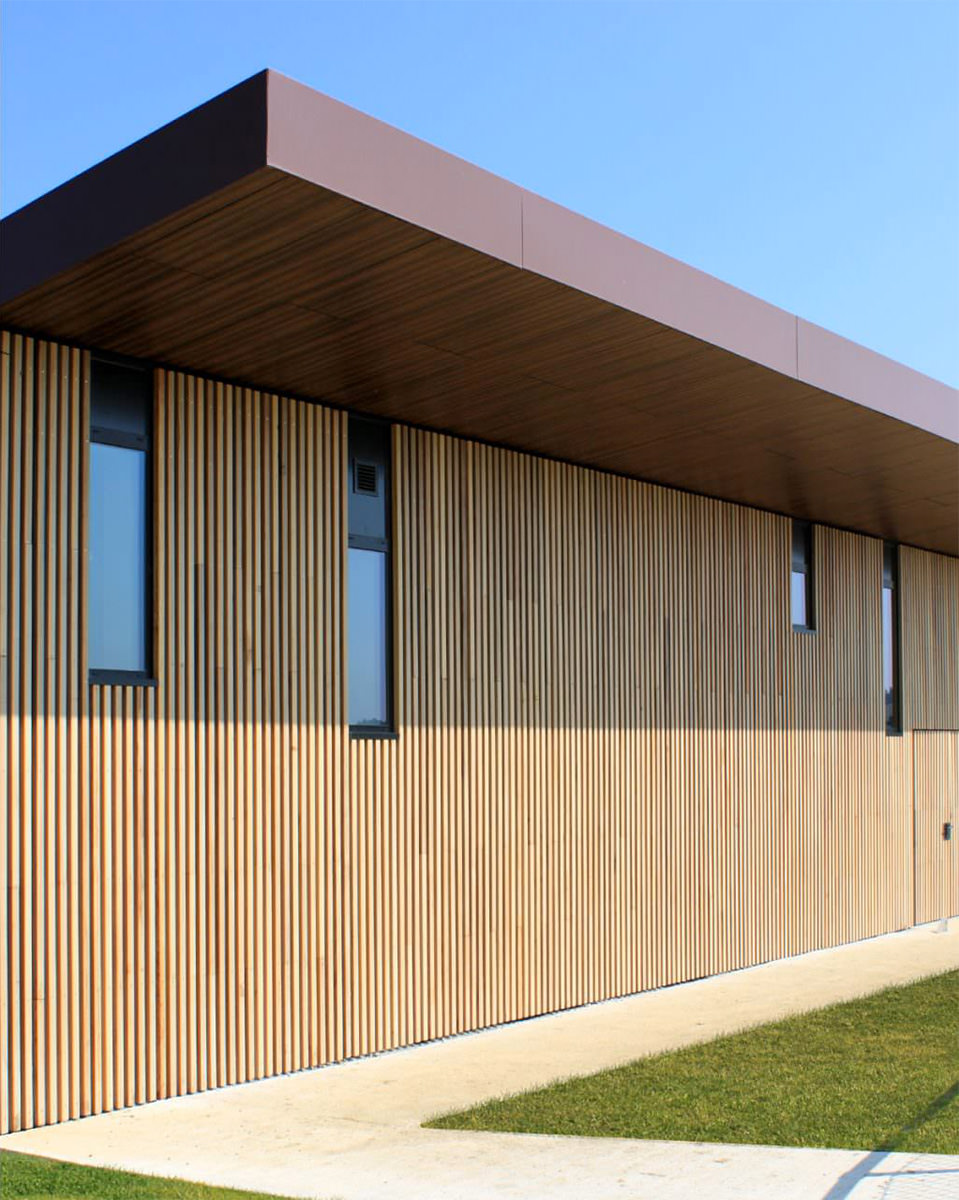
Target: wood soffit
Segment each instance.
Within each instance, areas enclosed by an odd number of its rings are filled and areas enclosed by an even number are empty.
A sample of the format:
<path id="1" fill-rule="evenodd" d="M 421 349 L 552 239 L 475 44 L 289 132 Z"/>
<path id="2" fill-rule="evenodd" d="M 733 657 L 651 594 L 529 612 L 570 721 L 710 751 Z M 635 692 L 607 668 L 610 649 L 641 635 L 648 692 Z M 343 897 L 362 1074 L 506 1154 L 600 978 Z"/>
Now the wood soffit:
<path id="1" fill-rule="evenodd" d="M 91 169 L 0 223 L 0 323 L 35 333 L 551 456 L 959 555 L 959 395 L 955 390 L 793 316 L 272 72 L 263 72 Z"/>

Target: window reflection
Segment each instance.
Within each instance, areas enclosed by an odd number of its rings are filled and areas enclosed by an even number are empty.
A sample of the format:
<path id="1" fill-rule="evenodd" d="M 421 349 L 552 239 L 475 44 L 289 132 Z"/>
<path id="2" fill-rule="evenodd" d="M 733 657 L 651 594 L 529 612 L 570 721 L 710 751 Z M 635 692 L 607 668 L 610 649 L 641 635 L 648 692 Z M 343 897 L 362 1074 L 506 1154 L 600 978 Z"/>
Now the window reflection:
<path id="1" fill-rule="evenodd" d="M 883 677 L 885 704 L 885 717 L 887 725 L 893 724 L 895 717 L 894 673 L 894 600 L 892 587 L 884 587 L 882 594 Z"/>
<path id="2" fill-rule="evenodd" d="M 792 523 L 791 580 L 791 619 L 794 630 L 812 631 L 814 627 L 813 594 L 813 547 L 812 526 L 806 521 L 794 519 Z"/>
<path id="3" fill-rule="evenodd" d="M 92 441 L 90 446 L 89 587 L 88 653 L 90 669 L 99 670 L 147 672 L 147 655 L 146 460 L 145 451 Z"/>
<path id="4" fill-rule="evenodd" d="M 349 722 L 351 726 L 388 726 L 389 718 L 388 694 L 387 589 L 387 555 L 381 551 L 350 547 L 348 551 L 348 584 L 349 606 L 348 622 L 349 654 Z"/>
<path id="5" fill-rule="evenodd" d="M 791 575 L 791 600 L 792 622 L 793 626 L 800 626 L 804 627 L 808 625 L 806 600 L 807 594 L 807 578 L 804 573 L 793 571 Z"/>

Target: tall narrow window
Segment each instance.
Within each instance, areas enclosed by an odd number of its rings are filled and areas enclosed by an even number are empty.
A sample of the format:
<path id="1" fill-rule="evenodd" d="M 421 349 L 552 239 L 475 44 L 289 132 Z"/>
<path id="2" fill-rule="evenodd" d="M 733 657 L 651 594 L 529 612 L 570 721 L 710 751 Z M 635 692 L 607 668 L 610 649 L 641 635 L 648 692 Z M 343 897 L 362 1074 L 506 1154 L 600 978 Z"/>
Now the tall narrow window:
<path id="1" fill-rule="evenodd" d="M 348 519 L 348 652 L 349 722 L 354 736 L 377 736 L 392 733 L 392 637 L 390 505 L 391 479 L 390 426 L 350 417 L 349 430 Z"/>
<path id="2" fill-rule="evenodd" d="M 810 632 L 815 628 L 813 562 L 813 539 L 812 526 L 809 522 L 793 519 L 792 526 L 791 578 L 791 617 L 794 630 Z"/>
<path id="3" fill-rule="evenodd" d="M 883 546 L 882 611 L 882 655 L 885 722 L 887 734 L 893 735 L 901 733 L 900 642 L 899 578 L 899 560 L 898 545 L 888 542 Z"/>
<path id="4" fill-rule="evenodd" d="M 141 683 L 151 681 L 151 570 L 150 455 L 152 415 L 152 371 L 108 361 L 94 360 L 92 367 L 90 436 L 89 508 L 88 666 L 91 683 Z"/>

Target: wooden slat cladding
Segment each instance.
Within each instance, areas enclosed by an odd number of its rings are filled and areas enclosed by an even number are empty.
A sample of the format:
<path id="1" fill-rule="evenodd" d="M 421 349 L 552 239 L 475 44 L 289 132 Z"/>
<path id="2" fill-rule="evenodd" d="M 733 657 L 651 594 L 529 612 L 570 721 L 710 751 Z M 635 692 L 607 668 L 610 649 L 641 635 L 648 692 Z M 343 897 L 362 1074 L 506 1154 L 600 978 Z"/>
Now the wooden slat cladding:
<path id="1" fill-rule="evenodd" d="M 431 434 L 399 428 L 396 439 L 400 739 L 395 743 L 353 743 L 353 807 L 375 876 L 416 847 L 426 875 L 388 886 L 388 912 L 371 928 L 377 942 L 361 966 L 369 996 L 392 995 L 402 1023 L 397 1032 L 361 1048 L 436 1036 L 685 979 L 901 927 L 912 920 L 911 802 L 908 742 L 883 737 L 879 619 L 880 543 L 846 533 L 817 529 L 820 635 L 792 634 L 788 611 L 788 523 L 777 517 Z"/>
<path id="2" fill-rule="evenodd" d="M 93 1049 L 89 920 L 93 891 L 87 855 L 92 823 L 85 785 L 89 763 L 84 691 L 80 686 L 79 635 L 81 429 L 83 425 L 86 361 L 79 351 L 1 334 L 0 353 L 0 931 L 0 1130 L 55 1121 L 84 1111 L 83 1071 L 90 1071 Z"/>
<path id="3" fill-rule="evenodd" d="M 0 403 L 0 845 L 0 926 L 0 1129 L 15 1129 L 363 1054 L 896 929 L 914 919 L 912 737 L 884 737 L 879 632 L 880 542 L 848 533 L 816 528 L 817 635 L 792 634 L 788 610 L 789 521 L 769 514 L 405 427 L 394 429 L 396 740 L 349 740 L 345 700 L 345 417 L 328 409 L 171 372 L 158 372 L 155 441 L 156 688 L 88 687 L 84 657 L 84 496 L 89 360 L 73 349 L 4 334 Z M 906 549 L 902 557 L 906 721 L 955 724 L 956 562 Z"/>
<path id="4" fill-rule="evenodd" d="M 342 538 L 343 417 L 328 410 L 177 375 L 158 376 L 155 463 L 157 688 L 87 687 L 83 647 L 82 488 L 89 362 L 77 352 L 4 334 L 0 501 L 3 538 L 0 774 L 4 779 L 2 918 L 7 950 L 2 956 L 2 1129 L 15 1129 L 274 1073 L 343 1055 L 345 1014 L 325 1002 L 345 970 L 338 918 L 346 878 L 335 864 L 331 834 L 344 820 L 332 781 L 343 780 L 347 733 L 341 718 Z"/>
<path id="5" fill-rule="evenodd" d="M 900 553 L 901 586 L 903 593 L 903 641 L 902 662 L 904 717 L 906 728 L 937 730 L 959 730 L 959 559 L 919 551 L 909 547 L 902 547 Z"/>

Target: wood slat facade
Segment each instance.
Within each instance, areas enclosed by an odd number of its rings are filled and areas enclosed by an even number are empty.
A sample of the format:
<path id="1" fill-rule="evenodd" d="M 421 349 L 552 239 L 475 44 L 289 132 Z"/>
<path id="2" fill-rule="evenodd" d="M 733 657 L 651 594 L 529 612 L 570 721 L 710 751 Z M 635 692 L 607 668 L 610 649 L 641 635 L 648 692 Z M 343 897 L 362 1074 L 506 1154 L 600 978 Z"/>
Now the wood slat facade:
<path id="1" fill-rule="evenodd" d="M 880 623 L 881 541 L 818 525 L 815 529 L 817 634 L 793 633 L 789 613 L 790 521 L 782 516 L 406 426 L 393 426 L 396 740 L 352 740 L 346 722 L 346 415 L 334 409 L 170 371 L 157 371 L 154 446 L 155 688 L 89 686 L 85 656 L 85 498 L 90 362 L 88 352 L 4 332 L 0 400 L 0 922 L 0 1132 L 349 1058 L 894 930 L 947 913 L 917 909 L 917 785 L 956 788 L 955 733 L 941 733 L 934 761 L 913 729 L 959 730 L 959 560 L 903 546 L 901 553 L 904 737 L 884 735 Z"/>

